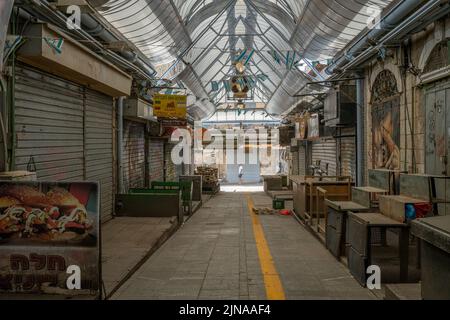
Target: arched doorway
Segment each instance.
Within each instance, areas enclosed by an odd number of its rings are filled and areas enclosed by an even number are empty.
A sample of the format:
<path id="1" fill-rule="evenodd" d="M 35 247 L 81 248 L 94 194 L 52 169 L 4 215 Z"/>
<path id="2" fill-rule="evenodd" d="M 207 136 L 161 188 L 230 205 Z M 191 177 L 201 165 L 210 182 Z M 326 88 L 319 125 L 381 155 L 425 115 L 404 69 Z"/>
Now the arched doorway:
<path id="1" fill-rule="evenodd" d="M 397 82 L 393 73 L 388 70 L 383 70 L 376 78 L 372 87 L 372 97 L 371 101 L 372 109 L 372 164 L 374 169 L 392 169 L 390 170 L 400 169 L 400 95 L 398 91 Z"/>

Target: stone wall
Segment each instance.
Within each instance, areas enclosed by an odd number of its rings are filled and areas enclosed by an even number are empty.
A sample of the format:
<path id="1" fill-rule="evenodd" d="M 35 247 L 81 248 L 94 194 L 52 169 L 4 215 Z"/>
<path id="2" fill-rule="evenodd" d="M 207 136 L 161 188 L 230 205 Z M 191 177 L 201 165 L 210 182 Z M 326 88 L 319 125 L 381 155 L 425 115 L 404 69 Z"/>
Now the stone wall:
<path id="1" fill-rule="evenodd" d="M 428 26 L 422 31 L 413 35 L 410 41 L 410 53 L 412 65 L 408 69 L 404 67 L 405 48 L 400 46 L 387 48 L 386 59 L 373 59 L 365 70 L 365 153 L 365 169 L 367 183 L 367 169 L 373 168 L 372 135 L 372 92 L 374 83 L 378 75 L 384 70 L 388 70 L 394 75 L 400 97 L 400 169 L 413 173 L 425 173 L 425 134 L 426 128 L 424 94 L 420 75 L 434 47 L 445 39 L 450 37 L 450 19 L 438 21 Z"/>

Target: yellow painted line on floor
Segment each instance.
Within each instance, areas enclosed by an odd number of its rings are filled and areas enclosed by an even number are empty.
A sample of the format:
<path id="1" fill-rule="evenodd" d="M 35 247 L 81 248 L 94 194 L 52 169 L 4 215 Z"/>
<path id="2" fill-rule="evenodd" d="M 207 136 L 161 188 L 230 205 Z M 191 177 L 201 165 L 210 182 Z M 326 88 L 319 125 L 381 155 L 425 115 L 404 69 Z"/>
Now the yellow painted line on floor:
<path id="1" fill-rule="evenodd" d="M 247 196 L 248 210 L 250 215 L 251 215 L 255 239 L 260 262 L 261 269 L 263 274 L 266 291 L 267 300 L 286 300 L 285 295 L 281 280 L 275 266 L 268 244 L 265 237 L 263 228 L 257 215 L 253 212 L 254 204 L 252 199 L 248 194 Z"/>

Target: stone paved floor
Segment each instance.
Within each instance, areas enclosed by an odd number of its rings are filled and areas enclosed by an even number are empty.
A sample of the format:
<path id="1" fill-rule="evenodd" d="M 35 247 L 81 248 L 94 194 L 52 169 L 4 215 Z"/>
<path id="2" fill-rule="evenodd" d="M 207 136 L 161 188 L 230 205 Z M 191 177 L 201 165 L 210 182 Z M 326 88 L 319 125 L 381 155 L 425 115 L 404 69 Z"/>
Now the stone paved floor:
<path id="1" fill-rule="evenodd" d="M 107 296 L 148 253 L 162 237 L 167 232 L 172 228 L 171 218 L 137 218 L 122 217 L 111 220 L 102 226 L 102 274 L 106 292 Z"/>
<path id="2" fill-rule="evenodd" d="M 253 231 L 252 221 L 247 206 L 247 195 L 242 193 L 221 193 L 208 202 L 170 239 L 116 292 L 112 299 L 218 299 L 222 300 L 251 299 L 266 299 L 266 292 Z M 375 295 L 360 286 L 350 275 L 347 269 L 335 260 L 320 243 L 291 217 L 273 216 L 259 216 L 277 270 L 280 276 L 287 299 L 374 299 Z M 251 194 L 256 207 L 269 207 L 272 201 L 263 193 Z"/>

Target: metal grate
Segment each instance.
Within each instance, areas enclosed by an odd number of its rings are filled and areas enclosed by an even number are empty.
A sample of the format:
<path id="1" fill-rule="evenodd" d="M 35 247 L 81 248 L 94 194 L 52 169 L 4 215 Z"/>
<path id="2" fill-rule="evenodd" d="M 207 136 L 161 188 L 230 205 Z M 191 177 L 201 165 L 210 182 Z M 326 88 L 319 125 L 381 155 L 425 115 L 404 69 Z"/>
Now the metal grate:
<path id="1" fill-rule="evenodd" d="M 449 50 L 448 43 L 447 41 L 439 43 L 435 46 L 430 55 L 423 71 L 425 73 L 429 73 L 433 71 L 441 69 L 449 65 Z"/>

